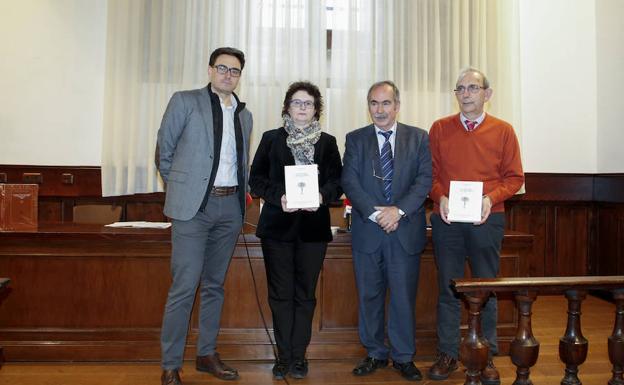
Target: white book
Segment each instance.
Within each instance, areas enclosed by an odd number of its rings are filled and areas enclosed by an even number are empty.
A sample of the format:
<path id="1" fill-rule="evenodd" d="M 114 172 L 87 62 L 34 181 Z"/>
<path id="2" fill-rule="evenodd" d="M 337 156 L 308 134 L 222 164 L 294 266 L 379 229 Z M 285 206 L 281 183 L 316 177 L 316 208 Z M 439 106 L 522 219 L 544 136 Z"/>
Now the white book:
<path id="1" fill-rule="evenodd" d="M 319 207 L 318 166 L 316 163 L 309 165 L 304 165 L 284 166 L 285 170 L 285 185 L 287 204 L 287 208 L 310 208 Z"/>
<path id="2" fill-rule="evenodd" d="M 482 200 L 483 192 L 483 182 L 467 181 L 451 181 L 449 195 L 449 208 L 448 219 L 452 222 L 460 222 L 475 223 L 481 221 Z"/>

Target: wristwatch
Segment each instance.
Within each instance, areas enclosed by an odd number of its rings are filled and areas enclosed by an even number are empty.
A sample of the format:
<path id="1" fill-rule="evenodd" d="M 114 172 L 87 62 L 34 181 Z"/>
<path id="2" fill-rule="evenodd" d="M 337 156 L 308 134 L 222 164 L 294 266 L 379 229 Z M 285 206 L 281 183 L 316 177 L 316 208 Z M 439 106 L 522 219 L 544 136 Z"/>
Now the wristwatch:
<path id="1" fill-rule="evenodd" d="M 406 213 L 402 210 L 399 207 L 398 211 L 400 215 L 402 218 L 406 217 Z"/>

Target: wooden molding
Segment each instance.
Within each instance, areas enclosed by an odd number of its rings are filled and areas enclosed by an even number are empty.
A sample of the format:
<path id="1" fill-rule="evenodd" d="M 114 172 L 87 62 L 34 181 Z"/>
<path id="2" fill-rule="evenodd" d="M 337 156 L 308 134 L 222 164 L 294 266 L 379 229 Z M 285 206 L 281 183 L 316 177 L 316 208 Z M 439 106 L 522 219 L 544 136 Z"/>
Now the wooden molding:
<path id="1" fill-rule="evenodd" d="M 615 202 L 624 203 L 624 173 L 612 174 L 575 174 L 553 173 L 525 173 L 525 180 L 526 193 L 512 198 L 512 200 L 531 201 L 584 202 L 596 201 L 601 202 Z M 97 166 L 44 166 L 22 165 L 0 165 L 0 183 L 23 183 L 26 176 L 31 183 L 40 183 L 40 197 L 85 197 L 105 199 L 101 195 L 101 168 Z M 139 194 L 128 196 L 115 197 L 114 200 L 153 201 L 162 201 L 163 193 Z"/>

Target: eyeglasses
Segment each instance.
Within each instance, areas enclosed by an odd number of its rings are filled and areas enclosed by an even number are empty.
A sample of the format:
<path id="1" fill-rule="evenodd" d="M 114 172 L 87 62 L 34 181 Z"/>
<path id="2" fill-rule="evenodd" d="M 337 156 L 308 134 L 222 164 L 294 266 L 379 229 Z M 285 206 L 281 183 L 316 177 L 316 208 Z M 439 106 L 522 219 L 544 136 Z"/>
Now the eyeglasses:
<path id="1" fill-rule="evenodd" d="M 313 108 L 314 106 L 314 102 L 312 101 L 303 101 L 298 99 L 294 99 L 290 101 L 290 105 L 291 107 L 300 108 Z"/>
<path id="2" fill-rule="evenodd" d="M 455 94 L 459 95 L 463 95 L 466 90 L 468 90 L 470 94 L 474 94 L 478 93 L 481 89 L 486 89 L 486 88 L 475 84 L 471 84 L 466 87 L 464 86 L 459 86 L 455 89 L 454 90 Z"/>
<path id="3" fill-rule="evenodd" d="M 373 160 L 371 160 L 372 164 L 373 177 L 374 177 L 383 181 L 392 181 L 392 178 L 386 178 L 382 176 L 377 175 L 376 171 L 375 170 L 375 161 Z"/>
<path id="4" fill-rule="evenodd" d="M 241 75 L 242 70 L 234 67 L 230 68 L 224 65 L 220 64 L 212 67 L 215 68 L 219 74 L 226 74 L 229 70 L 230 75 L 233 77 L 240 77 Z"/>

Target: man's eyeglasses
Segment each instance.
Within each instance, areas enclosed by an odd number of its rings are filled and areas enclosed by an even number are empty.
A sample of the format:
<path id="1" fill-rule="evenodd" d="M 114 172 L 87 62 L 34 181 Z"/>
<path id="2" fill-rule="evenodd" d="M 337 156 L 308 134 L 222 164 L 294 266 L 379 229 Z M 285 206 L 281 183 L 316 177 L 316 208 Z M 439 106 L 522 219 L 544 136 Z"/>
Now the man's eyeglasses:
<path id="1" fill-rule="evenodd" d="M 310 108 L 314 107 L 314 102 L 312 101 L 303 101 L 298 99 L 294 99 L 290 101 L 290 105 L 291 107 L 300 108 L 304 107 L 305 108 Z"/>
<path id="2" fill-rule="evenodd" d="M 466 87 L 464 86 L 459 86 L 455 89 L 454 90 L 455 94 L 459 95 L 463 95 L 466 90 L 468 90 L 470 94 L 474 94 L 478 93 L 481 89 L 485 89 L 486 88 L 475 84 L 471 84 Z"/>
<path id="3" fill-rule="evenodd" d="M 233 77 L 240 77 L 241 75 L 242 70 L 234 67 L 230 68 L 224 65 L 220 64 L 212 67 L 215 68 L 219 74 L 226 74 L 229 70 L 230 75 Z"/>
<path id="4" fill-rule="evenodd" d="M 372 164 L 373 177 L 374 177 L 383 181 L 392 181 L 392 178 L 386 178 L 382 176 L 377 175 L 375 168 L 375 161 L 373 160 L 371 160 Z"/>

